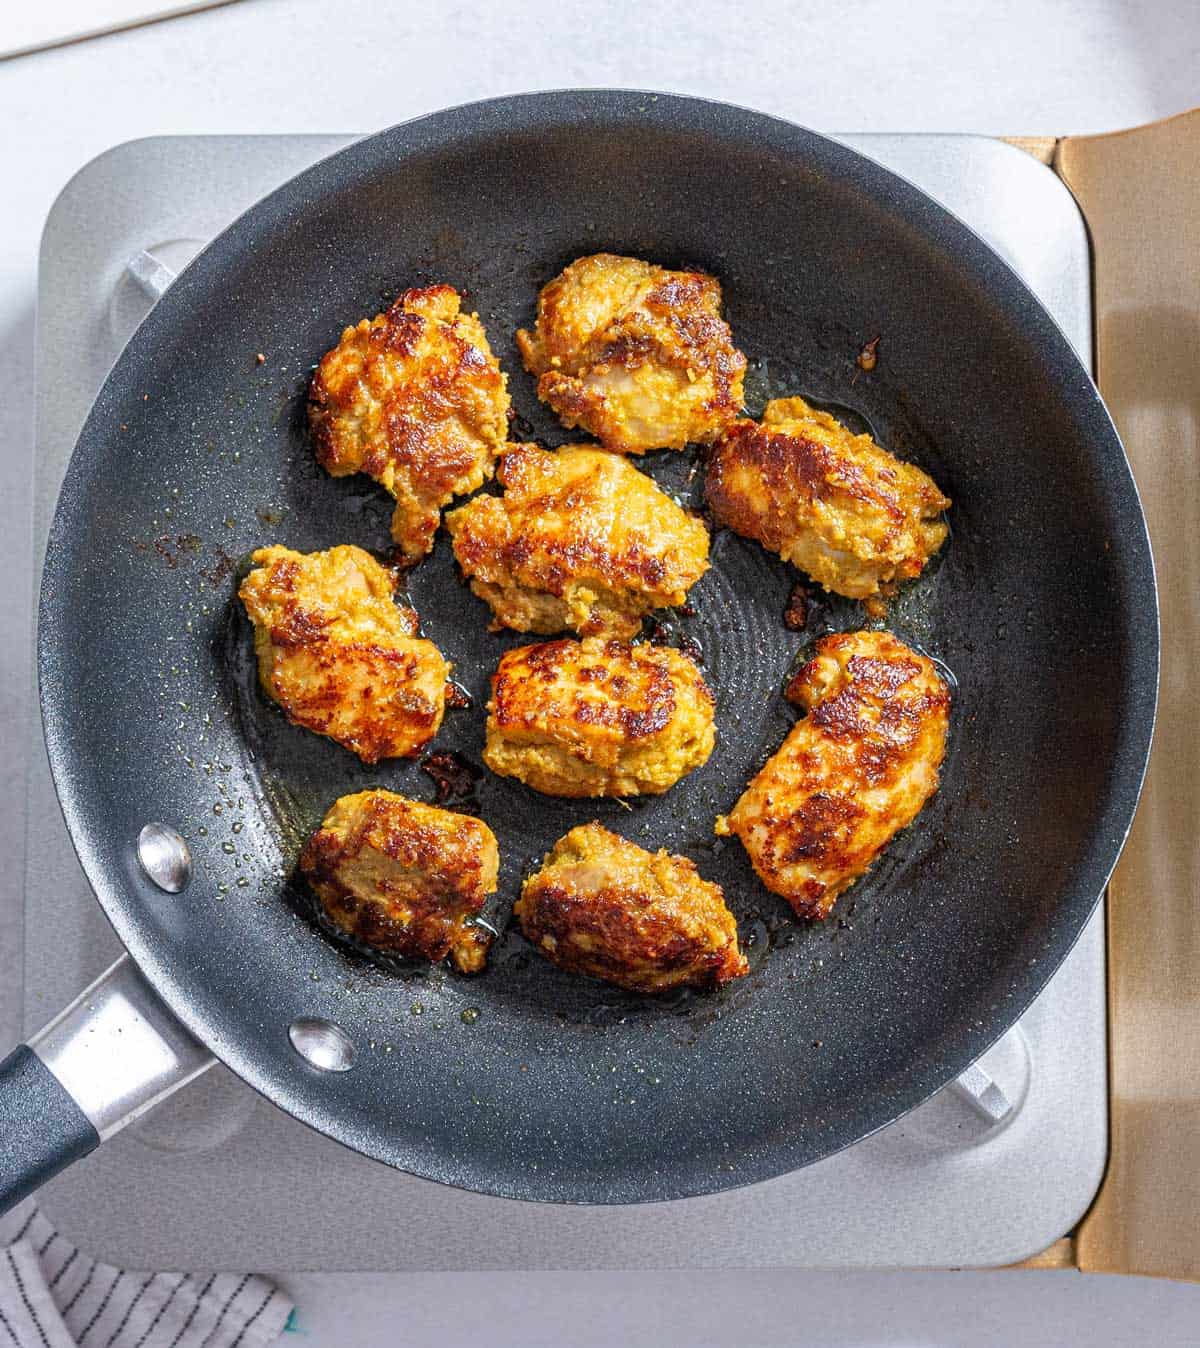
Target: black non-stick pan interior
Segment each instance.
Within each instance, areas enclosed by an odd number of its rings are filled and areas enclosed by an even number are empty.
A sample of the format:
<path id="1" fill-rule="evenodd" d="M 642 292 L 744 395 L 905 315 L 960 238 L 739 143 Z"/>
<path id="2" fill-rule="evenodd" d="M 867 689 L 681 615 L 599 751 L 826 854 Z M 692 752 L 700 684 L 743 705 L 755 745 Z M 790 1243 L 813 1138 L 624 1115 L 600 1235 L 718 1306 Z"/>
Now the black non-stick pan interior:
<path id="1" fill-rule="evenodd" d="M 1090 382 L 1057 329 L 1005 266 L 961 225 L 890 173 L 819 137 L 757 114 L 681 98 L 590 93 L 525 96 L 443 113 L 384 133 L 318 165 L 244 216 L 181 277 L 136 335 L 105 386 L 74 457 L 52 533 L 41 606 L 40 672 L 49 751 L 68 822 L 90 878 L 119 932 L 175 1009 L 234 1069 L 299 1117 L 373 1155 L 421 1175 L 511 1197 L 612 1202 L 675 1197 L 760 1180 L 824 1156 L 891 1120 L 959 1072 L 1020 1014 L 1072 944 L 1100 893 L 1132 815 L 1152 723 L 1157 647 L 1153 578 L 1143 522 L 1121 447 Z M 799 655 L 821 632 L 873 623 L 858 604 L 812 594 L 803 632 L 783 624 L 796 573 L 749 542 L 720 531 L 689 611 L 647 626 L 647 636 L 696 649 L 717 697 L 718 745 L 709 762 L 660 799 L 586 802 L 555 800 L 478 770 L 489 675 L 503 651 L 529 638 L 488 632 L 489 613 L 459 580 L 445 537 L 407 580 L 425 630 L 452 660 L 473 705 L 450 712 L 434 748 L 460 756 L 448 803 L 480 813 L 498 835 L 504 865 L 491 919 L 501 931 L 487 973 L 471 980 L 428 965 L 377 966 L 318 932 L 294 870 L 299 844 L 336 796 L 374 784 L 433 800 L 439 783 L 415 761 L 365 767 L 343 749 L 289 725 L 256 687 L 249 631 L 234 594 L 249 551 L 271 541 L 306 550 L 350 542 L 385 554 L 391 502 L 367 479 L 330 480 L 315 464 L 304 426 L 310 368 L 342 330 L 407 287 L 443 280 L 468 293 L 510 378 L 518 437 L 556 445 L 572 439 L 538 404 L 512 342 L 543 284 L 574 256 L 602 249 L 706 268 L 720 277 L 736 341 L 749 357 L 748 406 L 798 392 L 926 468 L 954 500 L 945 555 L 891 606 L 886 625 L 945 664 L 957 687 L 942 792 L 825 924 L 803 925 L 756 881 L 738 844 L 715 839 L 712 823 L 781 740 L 794 716 L 780 692 Z M 519 881 L 568 827 L 594 818 L 644 846 L 682 852 L 726 889 L 753 971 L 721 993 L 639 998 L 549 967 L 511 925 Z M 148 819 L 172 822 L 192 843 L 198 876 L 182 897 L 162 896 L 138 874 L 129 843 Z M 347 1029 L 359 1052 L 353 1071 L 323 1076 L 291 1051 L 286 1027 L 299 1016 L 325 1016 Z M 642 464 L 668 491 L 699 505 L 703 463 L 689 453 L 650 455 Z M 879 362 L 866 373 L 855 356 L 877 336 Z"/>

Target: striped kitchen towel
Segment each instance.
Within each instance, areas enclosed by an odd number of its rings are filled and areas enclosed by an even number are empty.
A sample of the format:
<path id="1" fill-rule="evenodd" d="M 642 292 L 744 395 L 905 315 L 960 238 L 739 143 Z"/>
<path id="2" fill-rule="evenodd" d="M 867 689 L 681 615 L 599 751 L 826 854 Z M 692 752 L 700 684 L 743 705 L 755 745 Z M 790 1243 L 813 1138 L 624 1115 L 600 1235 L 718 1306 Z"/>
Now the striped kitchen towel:
<path id="1" fill-rule="evenodd" d="M 292 1309 L 291 1301 L 264 1278 L 249 1274 L 134 1273 L 92 1260 L 65 1240 L 29 1199 L 0 1219 L 0 1348 L 213 1348 L 263 1348 L 281 1335 Z"/>

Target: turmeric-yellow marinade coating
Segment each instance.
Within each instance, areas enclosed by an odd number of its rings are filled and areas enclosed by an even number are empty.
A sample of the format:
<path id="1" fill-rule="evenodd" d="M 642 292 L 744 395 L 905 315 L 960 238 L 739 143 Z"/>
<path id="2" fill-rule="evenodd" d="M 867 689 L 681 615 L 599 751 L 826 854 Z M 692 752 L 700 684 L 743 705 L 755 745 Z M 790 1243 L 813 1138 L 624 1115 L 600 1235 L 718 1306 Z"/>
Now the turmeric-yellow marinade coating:
<path id="1" fill-rule="evenodd" d="M 443 507 L 456 496 L 474 491 L 492 474 L 495 457 L 507 438 L 509 402 L 505 381 L 477 315 L 461 313 L 459 293 L 446 284 L 403 292 L 386 312 L 345 329 L 339 343 L 321 359 L 311 383 L 309 414 L 318 460 L 334 477 L 363 472 L 381 483 L 396 500 L 391 533 L 407 560 L 417 560 L 431 550 Z"/>
<path id="2" fill-rule="evenodd" d="M 768 402 L 761 424 L 741 419 L 728 428 L 711 452 L 706 477 L 706 496 L 715 521 L 761 543 L 835 593 L 859 599 L 890 593 L 900 581 L 916 577 L 947 538 L 947 525 L 940 515 L 952 504 L 922 469 L 897 459 L 864 434 L 856 436 L 827 413 L 813 409 L 799 397 Z"/>
<path id="3" fill-rule="evenodd" d="M 387 952 L 437 962 L 449 956 L 460 971 L 471 973 L 483 969 L 493 934 L 473 920 L 497 887 L 498 847 L 492 831 L 478 819 L 405 798 L 385 790 L 370 790 L 342 797 L 335 802 L 302 851 L 300 866 L 332 923 L 357 940 Z"/>
<path id="4" fill-rule="evenodd" d="M 238 591 L 253 626 L 262 687 L 282 708 L 293 723 L 338 741 L 366 762 L 415 754 L 435 735 L 443 719 L 449 665 L 433 642 L 417 637 L 417 614 L 394 604 L 395 574 L 356 546 L 341 546 L 305 555 L 278 545 L 255 551 L 254 566 Z"/>
<path id="5" fill-rule="evenodd" d="M 745 357 L 733 345 L 730 330 L 721 317 L 721 287 L 715 278 L 700 271 L 671 271 L 636 258 L 601 253 L 576 260 L 540 292 L 534 331 L 518 331 L 517 341 L 528 371 L 538 377 L 537 392 L 568 427 L 581 427 L 611 449 L 634 454 L 661 448 L 680 449 L 690 442 L 709 443 L 742 409 Z"/>
<path id="6" fill-rule="evenodd" d="M 896 833 L 911 823 L 936 790 L 947 737 L 950 695 L 933 662 L 884 631 L 862 631 L 825 636 L 816 643 L 815 653 L 789 684 L 788 696 L 808 711 L 749 785 L 728 816 L 717 821 L 718 834 L 737 834 L 766 888 L 784 897 L 801 917 L 827 917 L 838 895 L 865 872 Z"/>
<path id="7" fill-rule="evenodd" d="M 455 555 L 474 592 L 490 605 L 500 626 L 548 635 L 570 628 L 584 635 L 634 636 L 644 615 L 655 608 L 684 605 L 688 590 L 708 569 L 709 535 L 703 522 L 685 511 L 624 457 L 593 446 L 573 445 L 549 452 L 532 445 L 515 445 L 504 452 L 499 471 L 504 496 L 480 496 L 446 515 Z"/>
<path id="8" fill-rule="evenodd" d="M 714 699 L 694 661 L 676 649 L 588 637 L 583 642 L 563 639 L 506 652 L 493 678 L 483 760 L 496 773 L 517 778 L 542 793 L 574 798 L 662 793 L 709 758 L 715 741 Z"/>
<path id="9" fill-rule="evenodd" d="M 525 935 L 548 960 L 567 970 L 596 977 L 637 992 L 656 992 L 682 986 L 713 987 L 748 973 L 748 963 L 738 948 L 736 924 L 718 885 L 704 880 L 690 860 L 665 852 L 651 853 L 594 823 L 574 828 L 556 843 L 541 869 L 526 881 L 514 910 Z"/>

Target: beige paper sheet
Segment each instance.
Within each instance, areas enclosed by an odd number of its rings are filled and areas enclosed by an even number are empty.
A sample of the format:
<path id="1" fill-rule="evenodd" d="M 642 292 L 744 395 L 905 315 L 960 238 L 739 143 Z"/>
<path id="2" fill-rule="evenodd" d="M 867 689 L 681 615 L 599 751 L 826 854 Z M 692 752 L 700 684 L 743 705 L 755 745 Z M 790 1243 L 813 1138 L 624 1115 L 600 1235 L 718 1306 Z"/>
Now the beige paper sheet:
<path id="1" fill-rule="evenodd" d="M 1096 1202 L 1076 1233 L 1075 1252 L 1079 1268 L 1200 1280 L 1200 685 L 1200 286 L 1200 114 L 1199 110 L 1150 126 L 1100 137 L 1067 137 L 1056 146 L 1055 167 L 1081 204 L 1094 244 L 1098 382 L 1125 443 L 1145 505 L 1157 565 L 1162 619 L 1163 655 L 1158 725 L 1146 788 L 1128 845 L 1110 887 L 1109 936 L 1111 1151 L 1108 1171 Z"/>

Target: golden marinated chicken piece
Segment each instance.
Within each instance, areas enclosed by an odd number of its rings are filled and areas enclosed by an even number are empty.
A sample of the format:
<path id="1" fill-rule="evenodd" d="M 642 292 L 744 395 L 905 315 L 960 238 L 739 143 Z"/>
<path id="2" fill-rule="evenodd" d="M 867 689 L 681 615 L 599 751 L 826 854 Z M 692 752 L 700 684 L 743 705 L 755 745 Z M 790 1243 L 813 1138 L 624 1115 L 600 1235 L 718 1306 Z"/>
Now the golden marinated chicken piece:
<path id="1" fill-rule="evenodd" d="M 415 754 L 435 735 L 443 719 L 449 665 L 433 642 L 418 637 L 416 613 L 395 606 L 395 575 L 354 545 L 304 555 L 277 545 L 256 550 L 252 558 L 255 564 L 238 591 L 253 626 L 261 685 L 295 724 L 329 737 L 355 752 L 365 762 Z"/>
<path id="2" fill-rule="evenodd" d="M 462 973 L 475 973 L 483 968 L 494 933 L 474 920 L 497 885 L 498 847 L 492 831 L 481 820 L 414 801 L 382 789 L 347 795 L 336 801 L 303 850 L 299 864 L 331 922 L 356 940 L 390 953 L 437 962 L 448 956 Z"/>
<path id="3" fill-rule="evenodd" d="M 708 759 L 715 742 L 714 699 L 693 661 L 675 649 L 592 637 L 581 642 L 567 639 L 511 650 L 504 655 L 493 678 L 483 762 L 499 775 L 515 777 L 544 794 L 576 798 L 661 793 Z"/>
<path id="4" fill-rule="evenodd" d="M 865 434 L 856 436 L 827 413 L 813 409 L 799 397 L 768 402 L 761 425 L 745 419 L 734 423 L 715 446 L 707 469 L 706 496 L 715 519 L 740 534 L 756 540 L 808 574 L 830 591 L 856 599 L 891 593 L 898 582 L 917 576 L 947 538 L 947 526 L 940 514 L 952 504 L 923 470 L 895 458 Z"/>
<path id="5" fill-rule="evenodd" d="M 506 491 L 502 497 L 480 496 L 445 517 L 456 556 L 475 593 L 490 605 L 500 626 L 550 635 L 569 627 L 584 635 L 608 634 L 627 638 L 637 633 L 643 616 L 655 608 L 683 605 L 689 588 L 707 571 L 709 538 L 704 524 L 670 499 L 652 480 L 620 456 L 592 446 L 567 446 L 551 453 L 529 444 L 506 449 L 498 473 Z"/>
<path id="6" fill-rule="evenodd" d="M 886 632 L 863 631 L 829 635 L 817 641 L 814 655 L 789 684 L 788 697 L 809 711 L 746 789 L 728 817 L 717 820 L 717 834 L 739 836 L 761 881 L 772 891 L 783 896 L 801 917 L 827 917 L 837 896 L 865 872 L 896 833 L 910 824 L 936 790 L 946 744 L 950 696 L 933 663 Z"/>
<path id="7" fill-rule="evenodd" d="M 671 271 L 635 258 L 598 254 L 576 260 L 540 291 L 534 332 L 519 330 L 516 340 L 528 371 L 538 377 L 537 393 L 568 427 L 582 427 L 611 449 L 636 455 L 657 448 L 681 448 L 689 442 L 710 443 L 742 408 L 745 358 L 733 345 L 729 327 L 721 318 L 721 287 L 715 278 L 698 271 Z"/>
<path id="8" fill-rule="evenodd" d="M 567 970 L 596 977 L 633 991 L 656 992 L 687 985 L 709 988 L 747 974 L 748 963 L 738 948 L 736 922 L 726 906 L 720 886 L 702 879 L 691 860 L 662 851 L 651 853 L 595 823 L 574 828 L 556 843 L 539 872 L 526 881 L 514 911 L 526 936 L 550 962 Z"/>
<path id="9" fill-rule="evenodd" d="M 396 501 L 391 535 L 406 558 L 416 560 L 430 552 L 443 508 L 456 496 L 476 490 L 493 471 L 495 457 L 507 438 L 509 401 L 506 384 L 477 315 L 460 313 L 460 296 L 448 285 L 436 285 L 404 292 L 386 312 L 345 329 L 338 345 L 321 359 L 311 384 L 309 415 L 319 462 L 335 477 L 364 472 L 384 486 Z"/>

